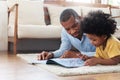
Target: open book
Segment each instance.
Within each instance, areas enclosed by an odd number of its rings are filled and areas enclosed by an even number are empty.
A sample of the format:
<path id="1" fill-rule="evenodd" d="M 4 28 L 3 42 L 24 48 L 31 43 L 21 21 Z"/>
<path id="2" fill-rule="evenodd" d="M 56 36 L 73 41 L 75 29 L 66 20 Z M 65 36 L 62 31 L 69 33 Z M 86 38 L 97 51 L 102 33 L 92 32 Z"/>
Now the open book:
<path id="1" fill-rule="evenodd" d="M 78 67 L 83 66 L 84 65 L 84 61 L 79 58 L 52 58 L 54 59 L 44 60 L 35 60 L 30 62 L 33 64 L 49 64 L 58 65 L 69 68 Z"/>

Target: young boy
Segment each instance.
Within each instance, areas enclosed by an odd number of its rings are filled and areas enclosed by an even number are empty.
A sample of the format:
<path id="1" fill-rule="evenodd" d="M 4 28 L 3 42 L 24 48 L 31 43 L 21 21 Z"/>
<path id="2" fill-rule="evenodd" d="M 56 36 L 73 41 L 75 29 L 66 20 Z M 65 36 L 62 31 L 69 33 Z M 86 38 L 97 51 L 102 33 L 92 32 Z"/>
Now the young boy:
<path id="1" fill-rule="evenodd" d="M 89 66 L 98 65 L 96 64 L 109 65 L 115 65 L 119 63 L 120 61 L 120 41 L 116 38 L 111 35 L 115 32 L 116 27 L 116 23 L 114 19 L 113 20 L 110 14 L 105 14 L 104 12 L 100 11 L 94 11 L 92 12 L 91 12 L 82 20 L 81 25 L 82 28 L 84 33 L 86 33 L 87 36 L 90 40 L 93 45 L 96 46 L 96 53 L 94 57 L 83 56 L 81 57 L 84 61 L 85 59 L 85 65 Z"/>

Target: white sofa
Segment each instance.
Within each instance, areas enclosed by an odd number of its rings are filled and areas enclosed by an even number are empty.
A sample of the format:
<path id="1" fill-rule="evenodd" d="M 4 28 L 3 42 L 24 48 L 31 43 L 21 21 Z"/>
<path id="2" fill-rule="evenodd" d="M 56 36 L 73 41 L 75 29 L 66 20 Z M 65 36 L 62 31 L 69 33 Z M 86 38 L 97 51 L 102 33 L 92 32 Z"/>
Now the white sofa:
<path id="1" fill-rule="evenodd" d="M 17 42 L 19 39 L 28 38 L 41 38 L 39 39 L 48 38 L 46 39 L 51 38 L 60 38 L 61 30 L 62 30 L 61 26 L 47 25 L 45 24 L 44 17 L 43 2 L 39 1 L 20 1 L 16 3 L 17 2 L 10 2 L 12 1 L 8 2 L 9 12 L 10 12 L 9 16 L 8 33 L 8 39 L 10 42 L 14 42 L 14 53 L 18 53 L 16 52 Z M 18 9 L 18 13 L 17 11 Z"/>
<path id="2" fill-rule="evenodd" d="M 15 55 L 17 52 L 17 48 L 16 50 L 17 45 L 17 41 L 20 39 L 24 39 L 25 38 L 29 39 L 32 38 L 32 39 L 36 38 L 40 39 L 60 38 L 60 34 L 61 34 L 62 27 L 59 20 L 60 15 L 63 10 L 67 8 L 71 8 L 75 10 L 80 16 L 85 16 L 89 11 L 94 10 L 98 10 L 98 9 L 102 10 L 107 13 L 111 13 L 109 5 L 105 6 L 103 6 L 99 7 L 98 5 L 94 5 L 91 7 L 78 6 L 68 5 L 65 6 L 65 4 L 55 5 L 47 4 L 43 4 L 43 2 L 39 1 L 21 1 L 17 2 L 8 2 L 9 12 L 10 12 L 9 17 L 8 31 L 8 35 L 9 41 L 15 42 L 14 43 L 14 51 Z M 51 24 L 47 25 L 45 24 L 45 20 L 44 16 L 46 16 L 43 14 L 49 14 Z M 44 6 L 47 7 L 48 11 L 48 13 L 45 13 L 44 10 Z M 14 38 L 12 41 L 11 38 Z M 18 7 L 18 11 L 17 13 L 17 9 Z"/>
<path id="3" fill-rule="evenodd" d="M 44 17 L 43 2 L 39 1 L 20 1 L 18 4 L 18 38 L 60 38 L 61 28 L 60 26 L 49 25 L 45 25 Z M 15 12 L 11 13 L 9 19 L 10 17 L 9 22 L 8 31 L 8 35 L 9 37 L 13 37 L 14 35 L 14 23 L 15 23 L 14 19 L 15 21 L 14 17 L 15 17 L 14 13 Z"/>

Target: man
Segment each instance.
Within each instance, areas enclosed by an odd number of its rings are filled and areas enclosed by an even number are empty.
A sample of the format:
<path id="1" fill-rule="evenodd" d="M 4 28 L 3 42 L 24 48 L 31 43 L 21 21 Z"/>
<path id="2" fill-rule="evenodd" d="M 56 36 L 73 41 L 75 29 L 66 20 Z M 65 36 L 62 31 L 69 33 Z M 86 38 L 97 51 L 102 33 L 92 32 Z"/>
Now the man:
<path id="1" fill-rule="evenodd" d="M 82 56 L 80 55 L 84 55 L 93 56 L 95 51 L 95 47 L 91 44 L 89 40 L 86 36 L 82 31 L 80 26 L 81 18 L 73 9 L 67 9 L 63 11 L 60 16 L 60 22 L 63 27 L 63 29 L 61 35 L 61 44 L 59 49 L 53 52 L 47 52 L 45 51 L 41 52 L 38 56 L 38 60 L 41 60 L 48 59 L 56 57 L 69 58 L 76 58 Z M 70 50 L 73 45 L 79 52 L 71 51 Z"/>

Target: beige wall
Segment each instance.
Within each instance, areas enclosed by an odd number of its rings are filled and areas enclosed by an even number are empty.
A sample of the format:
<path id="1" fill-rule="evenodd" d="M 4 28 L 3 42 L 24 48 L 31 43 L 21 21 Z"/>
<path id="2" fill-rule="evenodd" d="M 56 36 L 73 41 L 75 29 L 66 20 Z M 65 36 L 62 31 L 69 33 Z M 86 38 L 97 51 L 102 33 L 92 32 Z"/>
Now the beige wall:
<path id="1" fill-rule="evenodd" d="M 6 1 L 0 1 L 0 51 L 6 51 L 7 49 L 7 6 Z"/>

